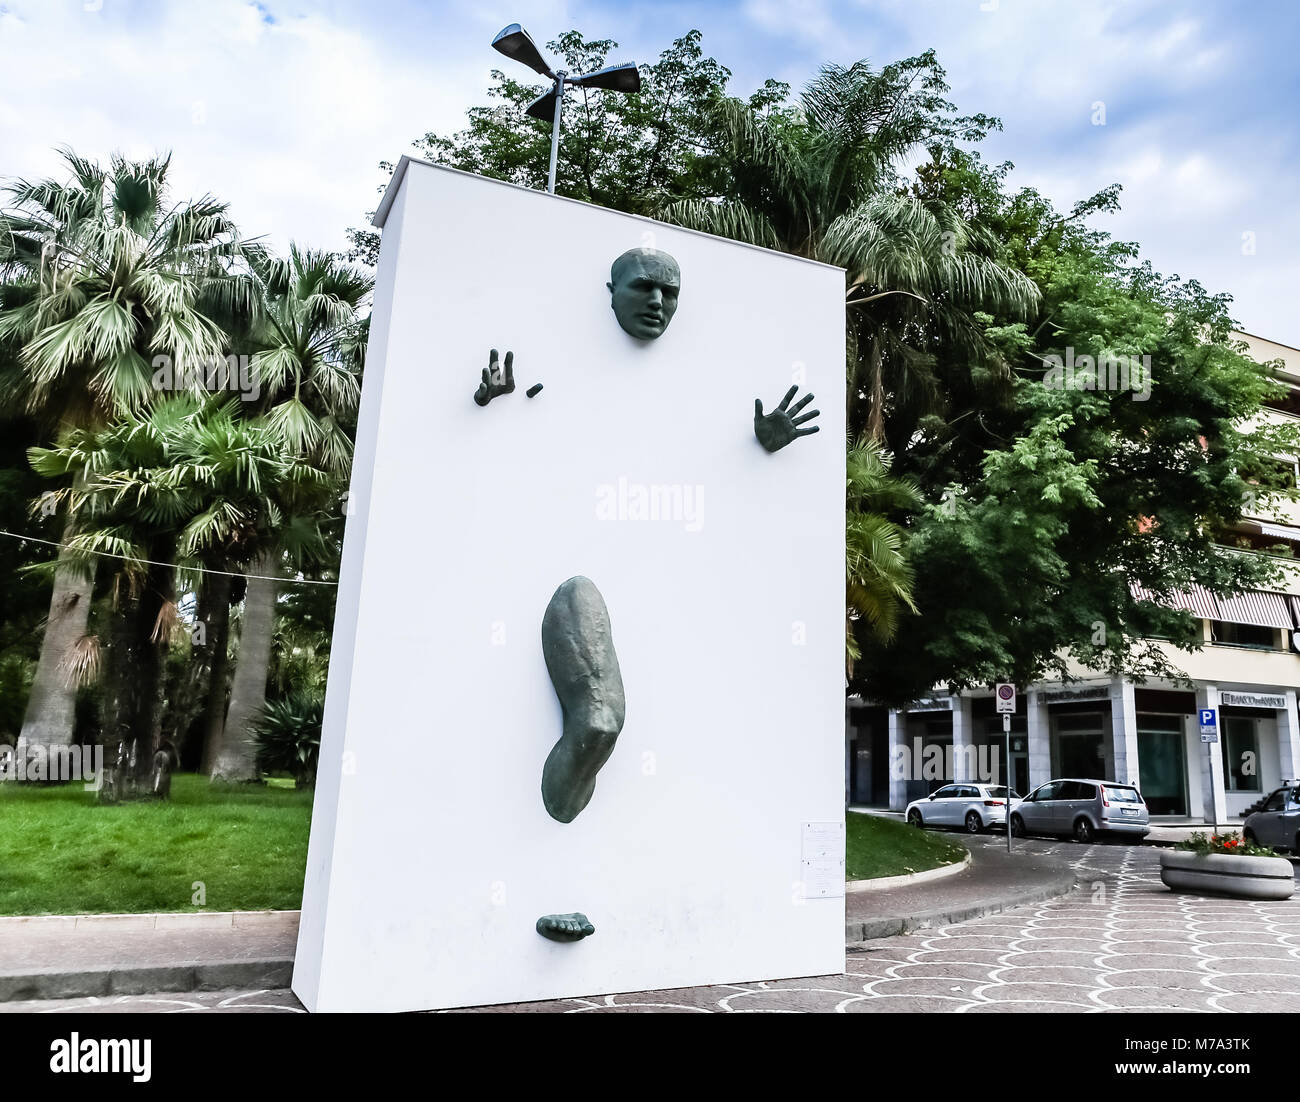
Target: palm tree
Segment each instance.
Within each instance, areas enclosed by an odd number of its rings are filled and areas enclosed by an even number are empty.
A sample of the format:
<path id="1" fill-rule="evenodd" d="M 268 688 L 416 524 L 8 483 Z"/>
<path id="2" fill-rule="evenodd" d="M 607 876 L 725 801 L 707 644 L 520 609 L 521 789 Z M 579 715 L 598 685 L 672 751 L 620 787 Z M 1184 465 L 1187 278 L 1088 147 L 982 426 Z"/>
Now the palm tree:
<path id="1" fill-rule="evenodd" d="M 848 673 L 852 675 L 853 663 L 861 655 L 854 629 L 867 633 L 882 643 L 894 637 L 902 609 L 917 612 L 911 596 L 913 573 L 904 551 L 904 530 L 889 517 L 914 511 L 920 506 L 920 493 L 910 480 L 894 478 L 890 473 L 890 459 L 868 440 L 851 444 L 847 453 L 846 585 L 846 649 Z"/>
<path id="2" fill-rule="evenodd" d="M 77 487 L 60 491 L 80 526 L 67 542 L 65 553 L 74 561 L 114 555 L 115 593 L 125 593 L 126 614 L 118 616 L 110 653 L 108 687 L 110 720 L 123 736 L 150 750 L 160 715 L 164 653 L 178 619 L 174 585 L 178 574 L 194 588 L 190 574 L 223 577 L 260 559 L 266 547 L 278 545 L 287 501 L 303 502 L 315 494 L 318 509 L 328 480 L 324 472 L 286 457 L 276 436 L 266 425 L 239 419 L 229 399 L 174 396 L 138 413 L 129 413 L 104 430 L 72 430 L 53 448 L 30 449 L 32 467 L 49 478 L 79 474 Z"/>
<path id="3" fill-rule="evenodd" d="M 997 245 L 949 208 L 909 197 L 891 167 L 904 155 L 922 145 L 981 135 L 995 120 L 950 117 L 941 71 L 930 53 L 873 72 L 865 62 L 824 68 L 793 108 L 763 114 L 734 99 L 721 99 L 716 106 L 726 193 L 715 198 L 671 202 L 660 213 L 680 224 L 845 268 L 850 434 L 883 440 L 888 402 L 936 398 L 926 362 L 935 346 L 986 351 L 974 313 L 977 309 L 1008 316 L 1024 315 L 1038 300 L 1033 281 L 997 260 Z"/>
<path id="4" fill-rule="evenodd" d="M 52 433 L 59 426 L 101 427 L 123 413 L 144 407 L 155 396 L 153 357 L 166 356 L 174 366 L 202 363 L 223 353 L 223 334 L 208 312 L 248 310 L 254 303 L 249 282 L 238 267 L 248 251 L 222 204 L 209 197 L 170 206 L 167 196 L 168 157 L 134 163 L 114 155 L 107 170 L 66 150 L 61 153 L 71 172 L 69 181 L 19 181 L 6 188 L 11 205 L 0 216 L 0 339 L 21 347 L 13 368 L 0 381 L 0 397 L 38 419 Z M 66 744 L 74 740 L 75 681 L 67 675 L 70 658 L 87 645 L 86 626 L 93 590 L 94 558 L 63 556 L 55 573 L 48 624 L 21 734 L 28 743 Z M 65 517 L 64 544 L 75 534 L 74 517 Z"/>
<path id="5" fill-rule="evenodd" d="M 358 316 L 373 287 L 372 278 L 351 268 L 336 254 L 301 250 L 292 243 L 287 258 L 261 257 L 255 269 L 264 289 L 265 303 L 253 366 L 260 385 L 260 420 L 279 442 L 285 456 L 328 473 L 342 489 L 350 470 L 352 451 L 351 428 L 358 402 L 368 322 Z M 210 732 L 205 768 L 213 778 L 238 780 L 256 777 L 256 729 L 263 716 L 275 625 L 279 575 L 286 552 L 296 551 L 287 541 L 266 550 L 249 574 L 240 631 L 239 650 L 224 729 Z"/>

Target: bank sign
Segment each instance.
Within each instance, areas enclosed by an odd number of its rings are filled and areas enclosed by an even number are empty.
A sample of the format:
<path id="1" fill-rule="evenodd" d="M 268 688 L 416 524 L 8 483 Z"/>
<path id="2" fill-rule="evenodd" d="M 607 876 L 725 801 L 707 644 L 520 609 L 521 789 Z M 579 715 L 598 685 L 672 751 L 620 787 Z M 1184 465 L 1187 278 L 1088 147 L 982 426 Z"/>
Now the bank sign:
<path id="1" fill-rule="evenodd" d="M 1282 710 L 1286 708 L 1286 701 L 1285 696 L 1278 694 L 1244 693 L 1222 691 L 1219 695 L 1220 703 L 1225 706 L 1251 707 Z"/>

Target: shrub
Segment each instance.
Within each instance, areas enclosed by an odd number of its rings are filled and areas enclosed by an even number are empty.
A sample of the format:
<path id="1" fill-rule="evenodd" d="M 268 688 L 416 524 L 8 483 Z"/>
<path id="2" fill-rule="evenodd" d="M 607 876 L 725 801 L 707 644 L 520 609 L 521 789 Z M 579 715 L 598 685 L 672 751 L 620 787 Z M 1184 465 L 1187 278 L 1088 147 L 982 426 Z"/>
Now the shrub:
<path id="1" fill-rule="evenodd" d="M 297 692 L 275 701 L 269 701 L 255 730 L 257 749 L 257 767 L 264 772 L 288 772 L 299 786 L 314 785 L 318 762 L 323 714 L 323 698 L 309 693 Z"/>
<path id="2" fill-rule="evenodd" d="M 1193 832 L 1187 840 L 1177 843 L 1174 849 L 1193 852 L 1203 855 L 1214 854 L 1222 854 L 1246 856 L 1278 856 L 1272 848 L 1260 846 L 1245 840 L 1238 833 L 1208 834 L 1204 832 Z"/>

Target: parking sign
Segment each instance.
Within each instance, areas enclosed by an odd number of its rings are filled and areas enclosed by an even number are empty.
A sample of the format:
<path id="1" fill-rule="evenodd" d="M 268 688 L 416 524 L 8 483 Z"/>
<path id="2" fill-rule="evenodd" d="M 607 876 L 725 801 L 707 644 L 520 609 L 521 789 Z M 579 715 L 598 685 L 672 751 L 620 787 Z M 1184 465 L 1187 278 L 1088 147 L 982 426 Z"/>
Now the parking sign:
<path id="1" fill-rule="evenodd" d="M 1216 709 L 1199 709 L 1200 734 L 1202 743 L 1217 743 L 1217 726 Z"/>
<path id="2" fill-rule="evenodd" d="M 1016 687 L 1009 683 L 997 683 L 995 688 L 996 710 L 997 714 L 1008 713 L 1014 713 L 1016 709 Z"/>

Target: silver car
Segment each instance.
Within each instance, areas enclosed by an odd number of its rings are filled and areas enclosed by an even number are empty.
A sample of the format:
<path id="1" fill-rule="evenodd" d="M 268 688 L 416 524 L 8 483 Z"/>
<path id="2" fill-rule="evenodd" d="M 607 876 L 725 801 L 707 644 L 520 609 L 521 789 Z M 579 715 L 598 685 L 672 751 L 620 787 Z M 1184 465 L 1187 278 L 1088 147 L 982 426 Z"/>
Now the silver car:
<path id="1" fill-rule="evenodd" d="M 1072 836 L 1079 842 L 1091 842 L 1102 834 L 1128 836 L 1139 840 L 1149 832 L 1149 813 L 1139 790 L 1131 785 L 1093 779 L 1064 778 L 1050 781 L 1029 793 L 1013 810 L 1011 826 L 1012 833 L 1018 836 L 1034 833 Z"/>
<path id="2" fill-rule="evenodd" d="M 942 787 L 927 797 L 912 802 L 906 809 L 906 819 L 909 824 L 919 827 L 938 826 L 961 827 L 972 834 L 993 826 L 1006 823 L 1008 792 L 1007 787 L 980 783 L 956 783 Z"/>
<path id="3" fill-rule="evenodd" d="M 1287 785 L 1275 790 L 1263 801 L 1260 810 L 1247 816 L 1243 823 L 1242 835 L 1244 840 L 1263 846 L 1290 850 L 1294 853 L 1300 853 L 1300 788 Z"/>

